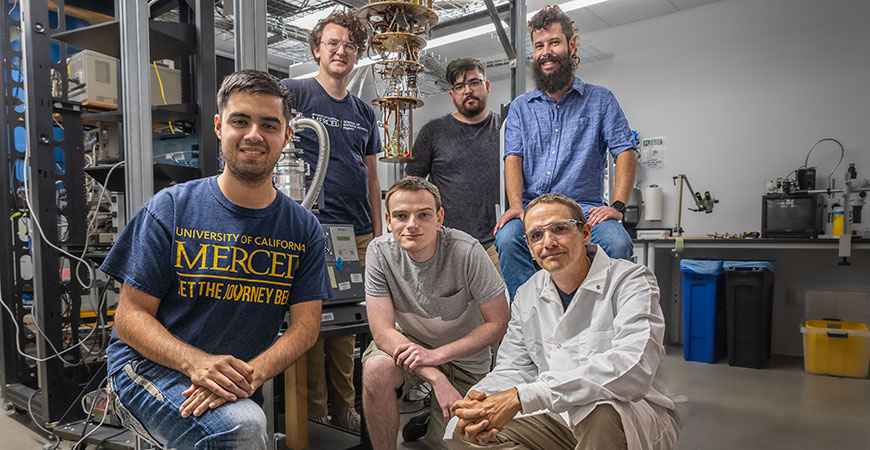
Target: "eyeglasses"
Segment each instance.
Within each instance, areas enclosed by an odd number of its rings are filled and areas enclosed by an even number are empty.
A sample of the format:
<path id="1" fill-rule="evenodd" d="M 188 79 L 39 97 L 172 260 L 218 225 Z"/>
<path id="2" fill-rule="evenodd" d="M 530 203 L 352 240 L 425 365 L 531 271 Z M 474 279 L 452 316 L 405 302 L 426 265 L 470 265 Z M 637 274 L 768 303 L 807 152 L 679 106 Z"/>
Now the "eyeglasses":
<path id="1" fill-rule="evenodd" d="M 323 42 L 329 50 L 333 52 L 337 51 L 339 46 L 343 46 L 346 52 L 351 53 L 357 53 L 359 47 L 355 44 L 351 42 L 343 42 L 335 40 L 331 40 Z"/>
<path id="2" fill-rule="evenodd" d="M 576 220 L 571 219 L 563 221 L 555 222 L 542 227 L 536 227 L 526 232 L 523 236 L 526 241 L 530 244 L 536 244 L 544 239 L 545 233 L 549 231 L 553 237 L 558 238 L 567 236 L 577 227 L 583 227 L 584 222 Z"/>
<path id="3" fill-rule="evenodd" d="M 481 86 L 486 81 L 475 78 L 471 79 L 466 82 L 453 84 L 452 88 L 453 92 L 458 93 L 463 92 L 466 86 L 470 87 L 471 89 L 475 89 Z"/>

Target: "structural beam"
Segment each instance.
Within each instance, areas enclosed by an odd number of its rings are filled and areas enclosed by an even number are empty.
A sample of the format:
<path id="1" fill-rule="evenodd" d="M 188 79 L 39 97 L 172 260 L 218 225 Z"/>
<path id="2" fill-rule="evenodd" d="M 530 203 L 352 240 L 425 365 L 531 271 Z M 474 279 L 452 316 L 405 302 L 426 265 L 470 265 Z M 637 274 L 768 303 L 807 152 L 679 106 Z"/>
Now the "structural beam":
<path id="1" fill-rule="evenodd" d="M 152 135 L 150 79 L 149 31 L 147 19 L 149 16 L 147 3 L 135 0 L 123 0 L 119 2 L 119 17 L 121 36 L 121 68 L 123 128 L 126 191 L 125 200 L 127 217 L 132 217 L 154 193 L 152 158 Z"/>
<path id="2" fill-rule="evenodd" d="M 233 0 L 234 4 L 233 9 L 235 17 L 234 27 L 235 45 L 235 70 L 252 69 L 266 71 L 268 67 L 266 56 L 266 38 L 267 34 L 266 11 L 266 0 Z"/>
<path id="3" fill-rule="evenodd" d="M 513 47 L 515 50 L 515 57 L 514 62 L 511 66 L 511 100 L 526 92 L 526 43 L 527 27 L 526 18 L 527 10 L 525 0 L 512 0 L 511 19 L 510 25 Z"/>
<path id="4" fill-rule="evenodd" d="M 219 146 L 216 135 L 213 131 L 213 117 L 217 112 L 217 103 L 216 99 L 217 87 L 221 80 L 216 80 L 215 41 L 214 20 L 214 0 L 195 0 L 195 19 L 197 38 L 197 53 L 195 57 L 195 97 L 199 107 L 199 113 L 196 120 L 196 128 L 199 140 L 199 166 L 202 177 L 218 175 L 218 164 Z"/>
<path id="5" fill-rule="evenodd" d="M 511 44 L 502 24 L 499 14 L 492 0 L 484 0 L 487 8 L 487 10 L 494 25 L 499 39 L 502 45 L 508 60 L 515 60 L 516 57 L 514 48 Z"/>

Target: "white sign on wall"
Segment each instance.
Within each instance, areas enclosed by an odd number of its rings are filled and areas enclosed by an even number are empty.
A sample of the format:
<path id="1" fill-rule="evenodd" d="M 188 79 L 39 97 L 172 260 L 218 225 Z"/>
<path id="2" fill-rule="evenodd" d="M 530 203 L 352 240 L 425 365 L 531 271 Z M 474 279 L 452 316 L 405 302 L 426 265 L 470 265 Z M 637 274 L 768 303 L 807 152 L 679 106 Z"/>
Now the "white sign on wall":
<path id="1" fill-rule="evenodd" d="M 640 161 L 641 165 L 646 169 L 664 169 L 665 141 L 665 137 L 654 137 L 656 138 L 643 139 L 640 151 L 641 156 Z"/>

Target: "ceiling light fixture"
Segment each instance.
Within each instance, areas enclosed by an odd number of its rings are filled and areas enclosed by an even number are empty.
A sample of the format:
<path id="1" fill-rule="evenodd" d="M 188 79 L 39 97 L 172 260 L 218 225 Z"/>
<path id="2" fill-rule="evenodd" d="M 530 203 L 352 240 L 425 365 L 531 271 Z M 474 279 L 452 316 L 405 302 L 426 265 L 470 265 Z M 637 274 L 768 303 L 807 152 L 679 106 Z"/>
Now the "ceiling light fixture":
<path id="1" fill-rule="evenodd" d="M 430 40 L 424 50 L 431 50 L 435 48 L 489 33 L 495 32 L 495 27 L 493 23 L 480 26 Z M 605 2 L 607 0 L 574 0 L 560 5 L 562 11 L 567 12 Z M 359 61 L 356 66 L 361 67 L 370 65 L 378 61 L 370 58 L 364 58 Z M 296 79 L 309 78 L 317 75 L 318 71 L 308 73 L 293 77 Z M 538 10 L 527 13 L 527 19 L 531 19 Z M 318 15 L 318 12 L 298 20 L 300 22 L 310 17 Z M 508 24 L 502 20 L 502 26 L 508 29 Z M 302 25 L 296 25 L 304 28 Z"/>
<path id="2" fill-rule="evenodd" d="M 308 30 L 313 29 L 317 22 L 326 17 L 334 11 L 336 7 L 330 8 L 328 7 L 323 9 L 293 20 L 289 24 L 294 26 Z"/>
<path id="3" fill-rule="evenodd" d="M 485 25 L 480 26 L 467 30 L 462 31 L 438 38 L 432 39 L 424 50 L 429 50 L 456 42 L 490 33 L 495 32 L 495 28 L 494 24 L 490 23 Z M 561 11 L 567 12 L 590 6 L 595 4 L 602 3 L 607 0 L 575 0 L 560 5 Z M 527 14 L 527 20 L 532 18 L 537 10 Z M 508 24 L 502 20 L 502 26 L 508 29 Z"/>

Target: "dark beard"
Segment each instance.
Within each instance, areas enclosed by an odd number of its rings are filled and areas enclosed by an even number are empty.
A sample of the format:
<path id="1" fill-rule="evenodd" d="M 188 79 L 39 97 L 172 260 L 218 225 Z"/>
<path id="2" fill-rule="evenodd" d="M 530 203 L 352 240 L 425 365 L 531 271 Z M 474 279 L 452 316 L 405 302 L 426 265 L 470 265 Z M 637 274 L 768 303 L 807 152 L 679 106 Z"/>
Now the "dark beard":
<path id="1" fill-rule="evenodd" d="M 486 102 L 478 97 L 474 97 L 478 100 L 477 106 L 473 108 L 469 108 L 465 107 L 465 98 L 459 105 L 455 105 L 459 113 L 465 117 L 470 118 L 474 117 L 483 111 L 487 107 Z"/>
<path id="2" fill-rule="evenodd" d="M 534 61 L 532 66 L 533 72 L 533 77 L 536 87 L 540 90 L 546 93 L 554 93 L 559 91 L 573 83 L 574 71 L 573 61 L 571 55 L 565 54 L 566 55 L 551 56 Z M 543 72 L 541 65 L 550 60 L 558 62 L 558 66 L 556 70 L 548 75 Z"/>

